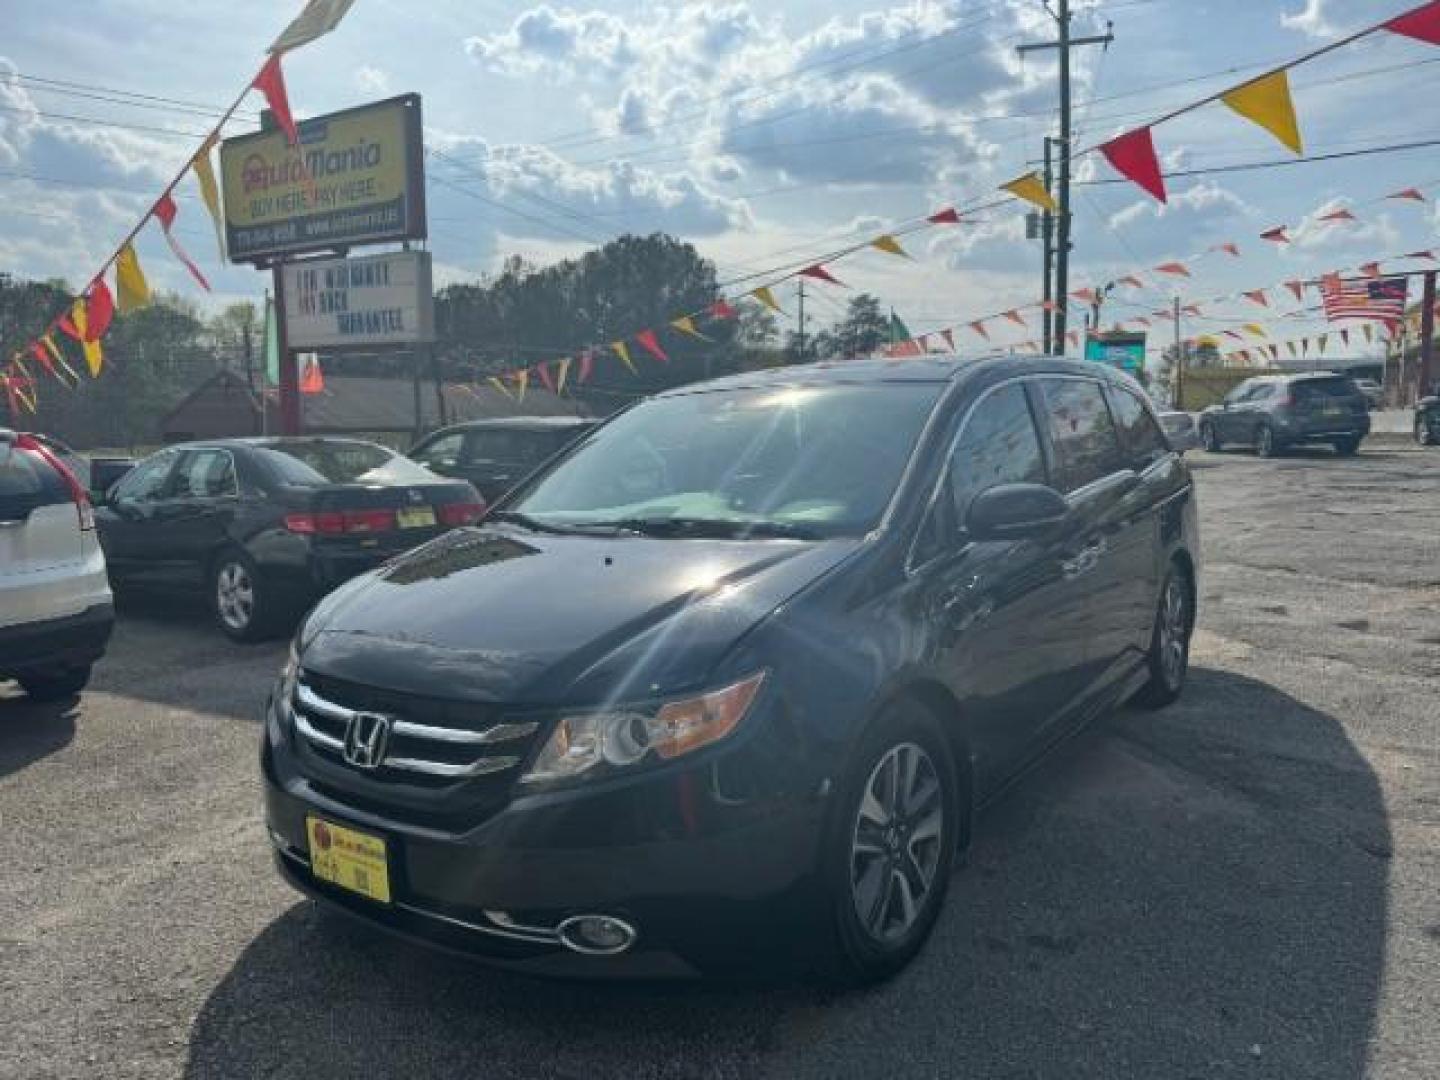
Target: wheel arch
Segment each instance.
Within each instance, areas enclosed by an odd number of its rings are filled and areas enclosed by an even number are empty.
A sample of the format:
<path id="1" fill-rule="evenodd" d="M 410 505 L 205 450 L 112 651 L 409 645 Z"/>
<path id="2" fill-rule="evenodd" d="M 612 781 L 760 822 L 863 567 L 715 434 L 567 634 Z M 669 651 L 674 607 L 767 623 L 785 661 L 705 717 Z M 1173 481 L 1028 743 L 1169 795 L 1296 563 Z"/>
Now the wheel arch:
<path id="1" fill-rule="evenodd" d="M 957 839 L 957 850 L 965 850 L 970 843 L 977 800 L 976 770 L 972 743 L 964 718 L 963 708 L 950 689 L 937 679 L 921 676 L 909 680 L 893 689 L 873 710 L 872 719 L 882 714 L 886 708 L 900 702 L 914 702 L 927 710 L 936 720 L 944 736 L 960 787 L 960 801 L 964 811 Z"/>

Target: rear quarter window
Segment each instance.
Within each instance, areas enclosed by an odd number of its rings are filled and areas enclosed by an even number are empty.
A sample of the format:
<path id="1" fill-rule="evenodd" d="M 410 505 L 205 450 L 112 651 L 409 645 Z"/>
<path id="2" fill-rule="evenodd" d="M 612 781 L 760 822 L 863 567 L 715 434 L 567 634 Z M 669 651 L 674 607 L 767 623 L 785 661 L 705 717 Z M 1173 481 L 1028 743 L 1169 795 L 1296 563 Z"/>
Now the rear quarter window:
<path id="1" fill-rule="evenodd" d="M 1294 396 L 1299 400 L 1321 398 L 1346 398 L 1360 395 L 1360 390 L 1354 381 L 1347 378 L 1336 378 L 1332 379 L 1309 379 L 1297 382 L 1293 387 Z"/>
<path id="2" fill-rule="evenodd" d="M 69 501 L 68 490 L 61 476 L 40 458 L 31 452 L 22 450 L 7 442 L 0 442 L 0 519 L 4 519 L 8 513 L 24 513 L 35 507 Z"/>
<path id="3" fill-rule="evenodd" d="M 1067 494 L 1125 468 L 1119 438 L 1100 383 L 1083 378 L 1049 378 L 1040 380 L 1048 426 L 1056 459 L 1055 487 Z"/>

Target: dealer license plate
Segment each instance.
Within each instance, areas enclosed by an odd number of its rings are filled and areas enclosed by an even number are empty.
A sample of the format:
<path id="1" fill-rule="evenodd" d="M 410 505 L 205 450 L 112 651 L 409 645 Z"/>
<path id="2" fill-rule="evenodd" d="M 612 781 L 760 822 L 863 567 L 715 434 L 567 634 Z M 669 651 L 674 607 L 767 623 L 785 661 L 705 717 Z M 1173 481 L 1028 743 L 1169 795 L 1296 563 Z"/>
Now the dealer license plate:
<path id="1" fill-rule="evenodd" d="M 397 523 L 400 528 L 410 528 L 433 527 L 437 521 L 434 509 L 428 506 L 416 508 L 404 508 L 397 511 Z"/>
<path id="2" fill-rule="evenodd" d="M 382 903 L 389 903 L 391 898 L 388 876 L 387 846 L 384 839 L 313 817 L 307 817 L 307 831 L 312 871 L 315 877 Z"/>

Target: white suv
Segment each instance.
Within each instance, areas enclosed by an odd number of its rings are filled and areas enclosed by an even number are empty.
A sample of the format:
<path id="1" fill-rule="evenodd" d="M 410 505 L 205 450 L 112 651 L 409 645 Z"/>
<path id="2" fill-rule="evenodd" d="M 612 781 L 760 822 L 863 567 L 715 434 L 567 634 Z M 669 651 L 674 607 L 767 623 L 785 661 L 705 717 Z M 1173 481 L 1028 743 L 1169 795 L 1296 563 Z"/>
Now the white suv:
<path id="1" fill-rule="evenodd" d="M 42 441 L 31 435 L 0 429 L 0 682 L 13 677 L 35 700 L 53 700 L 78 693 L 87 684 L 93 664 L 103 655 L 114 621 L 112 594 L 88 496 L 76 477 Z"/>

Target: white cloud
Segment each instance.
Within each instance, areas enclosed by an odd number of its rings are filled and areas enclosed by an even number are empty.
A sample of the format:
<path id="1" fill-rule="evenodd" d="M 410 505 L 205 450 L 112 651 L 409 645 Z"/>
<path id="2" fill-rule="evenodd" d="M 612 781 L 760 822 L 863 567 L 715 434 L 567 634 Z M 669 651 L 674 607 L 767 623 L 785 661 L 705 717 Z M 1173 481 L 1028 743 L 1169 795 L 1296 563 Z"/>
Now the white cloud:
<path id="1" fill-rule="evenodd" d="M 1333 36 L 1337 30 L 1327 17 L 1328 0 L 1305 0 L 1305 6 L 1298 12 L 1282 14 L 1280 22 L 1286 28 L 1300 31 L 1308 36 L 1320 38 Z"/>
<path id="2" fill-rule="evenodd" d="M 385 71 L 367 64 L 357 69 L 355 73 L 355 83 L 358 89 L 367 94 L 389 94 L 391 85 L 390 77 Z"/>

